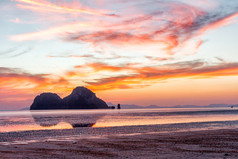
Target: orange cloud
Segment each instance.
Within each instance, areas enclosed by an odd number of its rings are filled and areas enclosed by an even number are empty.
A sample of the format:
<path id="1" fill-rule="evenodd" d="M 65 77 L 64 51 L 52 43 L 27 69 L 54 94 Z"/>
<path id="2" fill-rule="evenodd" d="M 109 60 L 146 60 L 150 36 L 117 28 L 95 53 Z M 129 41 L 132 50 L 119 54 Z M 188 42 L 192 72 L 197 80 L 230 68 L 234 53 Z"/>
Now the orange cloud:
<path id="1" fill-rule="evenodd" d="M 80 66 L 76 66 L 74 71 L 67 71 L 64 76 L 58 77 L 47 74 L 33 74 L 27 73 L 19 69 L 8 68 L 0 67 L 0 102 L 10 106 L 13 101 L 23 105 L 30 105 L 36 94 L 44 92 L 56 92 L 63 96 L 71 91 L 74 87 L 79 85 L 79 81 L 83 81 L 88 88 L 97 91 L 101 91 L 117 89 L 122 89 L 141 88 L 150 86 L 156 83 L 162 82 L 169 79 L 178 78 L 208 78 L 224 76 L 238 76 L 238 63 L 226 63 L 221 61 L 221 63 L 212 65 L 202 61 L 189 61 L 185 62 L 181 62 L 157 66 L 141 66 L 135 63 L 120 65 L 111 65 L 103 63 L 90 63 Z M 105 75 L 101 73 L 105 71 L 109 72 Z M 85 69 L 87 71 L 81 71 Z"/>
<path id="2" fill-rule="evenodd" d="M 89 63 L 84 66 L 75 66 L 75 68 L 81 68 L 86 66 L 87 67 L 93 68 L 93 70 L 98 72 L 99 71 L 109 71 L 113 72 L 114 70 L 114 72 L 124 70 L 131 68 L 127 66 L 129 65 L 117 66 L 108 65 L 104 63 Z"/>
<path id="3" fill-rule="evenodd" d="M 97 72 L 104 71 L 110 71 L 112 76 L 106 77 L 100 77 L 96 79 L 92 82 L 85 81 L 90 89 L 97 90 L 123 89 L 143 87 L 149 86 L 160 81 L 161 81 L 173 78 L 208 78 L 220 76 L 238 76 L 238 63 L 223 63 L 215 65 L 208 65 L 204 62 L 198 61 L 188 62 L 176 63 L 168 65 L 164 65 L 155 67 L 136 67 L 132 65 L 118 66 L 113 66 L 101 63 L 89 64 L 80 67 L 82 68 L 87 67 L 93 68 L 92 69 Z M 118 73 L 118 71 L 128 71 L 128 74 L 117 75 L 113 75 L 114 73 Z M 75 68 L 80 68 L 79 66 Z"/>
<path id="4" fill-rule="evenodd" d="M 36 94 L 39 93 L 47 91 L 56 91 L 62 94 L 72 89 L 71 85 L 68 81 L 61 77 L 53 77 L 52 75 L 44 74 L 33 74 L 27 73 L 19 69 L 0 67 L 0 100 L 2 104 L 5 103 L 5 104 L 10 103 L 16 103 L 16 102 L 24 104 L 31 102 Z"/>

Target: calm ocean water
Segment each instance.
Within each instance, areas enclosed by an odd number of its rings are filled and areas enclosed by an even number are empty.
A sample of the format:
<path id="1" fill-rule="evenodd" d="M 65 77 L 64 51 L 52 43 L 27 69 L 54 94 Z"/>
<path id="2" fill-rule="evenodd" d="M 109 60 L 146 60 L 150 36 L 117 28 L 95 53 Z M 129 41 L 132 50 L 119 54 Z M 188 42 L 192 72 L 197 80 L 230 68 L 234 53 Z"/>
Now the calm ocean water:
<path id="1" fill-rule="evenodd" d="M 188 131 L 208 129 L 238 128 L 238 109 L 234 108 L 213 109 L 203 108 L 199 109 L 181 108 L 172 108 L 168 109 L 142 109 L 108 110 L 62 110 L 40 111 L 0 111 L 0 144 L 12 144 L 32 142 L 47 140 L 72 140 L 76 138 L 97 137 L 102 137 L 106 135 L 128 135 L 148 133 L 158 133 L 180 131 Z"/>

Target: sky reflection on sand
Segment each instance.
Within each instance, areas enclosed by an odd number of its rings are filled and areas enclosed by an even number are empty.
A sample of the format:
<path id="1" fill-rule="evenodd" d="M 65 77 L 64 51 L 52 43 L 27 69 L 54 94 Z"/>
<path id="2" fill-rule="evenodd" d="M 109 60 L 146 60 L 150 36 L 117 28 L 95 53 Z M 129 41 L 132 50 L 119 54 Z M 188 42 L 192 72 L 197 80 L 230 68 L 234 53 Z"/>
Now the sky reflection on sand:
<path id="1" fill-rule="evenodd" d="M 231 116 L 225 115 L 192 115 L 194 116 L 188 115 L 184 115 L 180 116 L 176 115 L 177 116 L 169 116 L 163 117 L 165 116 L 158 117 L 160 116 L 154 117 L 147 117 L 141 118 L 134 116 L 133 117 L 129 116 L 125 116 L 122 118 L 119 116 L 113 117 L 112 119 L 112 116 L 106 116 L 101 119 L 99 119 L 95 125 L 92 127 L 107 127 L 122 126 L 141 125 L 147 125 L 166 124 L 183 123 L 200 122 L 204 122 L 223 121 L 227 121 L 238 120 L 238 115 L 229 115 Z"/>
<path id="2" fill-rule="evenodd" d="M 35 123 L 34 125 L 34 123 L 27 125 L 14 125 L 0 126 L 0 133 L 3 132 L 8 132 L 21 131 L 25 131 L 42 130 L 49 130 L 66 129 L 73 129 L 72 125 L 68 124 L 70 123 L 61 122 L 56 125 L 47 127 L 45 127 L 41 126 Z"/>

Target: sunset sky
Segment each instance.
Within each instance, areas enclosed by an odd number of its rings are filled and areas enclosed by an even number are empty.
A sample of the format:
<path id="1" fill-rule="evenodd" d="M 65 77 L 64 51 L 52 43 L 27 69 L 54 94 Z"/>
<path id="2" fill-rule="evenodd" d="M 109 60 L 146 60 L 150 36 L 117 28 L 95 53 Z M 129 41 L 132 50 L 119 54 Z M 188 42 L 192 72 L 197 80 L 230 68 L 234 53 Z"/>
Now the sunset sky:
<path id="1" fill-rule="evenodd" d="M 0 110 L 18 109 L 30 106 L 35 96 L 43 92 L 54 92 L 63 97 L 67 95 L 77 86 L 85 86 L 94 91 L 99 97 L 107 102 L 126 104 L 135 104 L 144 106 L 153 104 L 163 106 L 192 104 L 197 105 L 205 105 L 218 103 L 233 104 L 238 104 L 238 0 L 198 0 L 194 1 L 182 0 L 138 0 L 134 1 L 124 0 L 0 0 L 0 7 L 1 12 L 0 17 L 1 26 L 0 33 Z"/>

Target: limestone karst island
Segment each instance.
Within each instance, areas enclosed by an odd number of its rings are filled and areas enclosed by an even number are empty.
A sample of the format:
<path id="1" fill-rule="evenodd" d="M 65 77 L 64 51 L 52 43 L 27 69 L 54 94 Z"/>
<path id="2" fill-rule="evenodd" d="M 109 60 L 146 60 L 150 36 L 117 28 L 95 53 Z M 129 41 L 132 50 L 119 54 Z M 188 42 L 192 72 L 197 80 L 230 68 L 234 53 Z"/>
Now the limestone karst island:
<path id="1" fill-rule="evenodd" d="M 90 90 L 84 87 L 76 87 L 72 92 L 71 94 L 67 96 L 62 99 L 56 94 L 54 93 L 43 93 L 35 97 L 35 98 L 31 106 L 30 105 L 30 110 L 41 110 L 60 109 L 107 109 L 109 108 L 107 104 L 101 99 L 96 97 L 95 93 L 94 93 Z"/>

